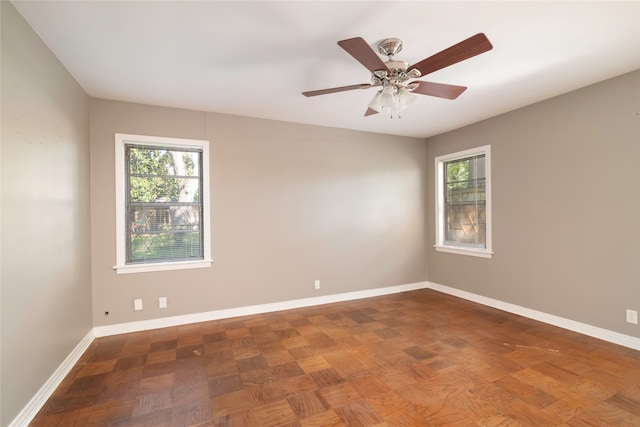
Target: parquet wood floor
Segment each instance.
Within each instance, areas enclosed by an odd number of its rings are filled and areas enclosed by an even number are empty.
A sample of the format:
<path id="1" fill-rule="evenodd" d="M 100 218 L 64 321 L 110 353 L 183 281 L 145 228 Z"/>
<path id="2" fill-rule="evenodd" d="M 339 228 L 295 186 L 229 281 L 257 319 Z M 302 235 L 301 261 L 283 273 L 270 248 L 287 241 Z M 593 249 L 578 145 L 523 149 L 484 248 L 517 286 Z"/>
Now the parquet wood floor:
<path id="1" fill-rule="evenodd" d="M 54 426 L 279 426 L 284 427 L 345 426 L 640 426 L 640 352 L 605 342 L 429 290 L 420 290 L 399 294 L 253 316 L 214 321 L 96 339 L 31 424 L 35 427 Z"/>

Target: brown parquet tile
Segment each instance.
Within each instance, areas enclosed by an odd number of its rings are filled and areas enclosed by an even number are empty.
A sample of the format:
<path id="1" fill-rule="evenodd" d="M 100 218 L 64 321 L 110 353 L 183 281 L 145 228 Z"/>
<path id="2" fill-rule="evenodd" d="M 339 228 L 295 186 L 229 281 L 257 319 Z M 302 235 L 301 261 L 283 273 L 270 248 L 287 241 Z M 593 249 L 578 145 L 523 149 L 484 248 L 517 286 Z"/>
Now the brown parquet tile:
<path id="1" fill-rule="evenodd" d="M 96 339 L 32 422 L 32 427 L 115 426 L 228 427 L 419 426 L 640 426 L 640 352 L 635 351 L 432 291 L 422 290 L 387 296 L 260 315 L 200 323 Z"/>

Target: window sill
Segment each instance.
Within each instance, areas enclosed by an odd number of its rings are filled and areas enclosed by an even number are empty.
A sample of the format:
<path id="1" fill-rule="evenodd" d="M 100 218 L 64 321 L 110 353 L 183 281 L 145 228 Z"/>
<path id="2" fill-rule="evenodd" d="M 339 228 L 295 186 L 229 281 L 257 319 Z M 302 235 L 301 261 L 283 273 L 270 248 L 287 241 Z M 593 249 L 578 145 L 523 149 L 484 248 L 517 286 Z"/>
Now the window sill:
<path id="1" fill-rule="evenodd" d="M 113 268 L 117 274 L 124 274 L 148 272 L 175 270 L 187 269 L 204 268 L 210 267 L 213 261 L 211 260 L 200 260 L 198 261 L 172 262 L 158 263 L 123 265 L 114 266 Z"/>
<path id="2" fill-rule="evenodd" d="M 444 252 L 462 255 L 479 257 L 484 258 L 492 258 L 493 252 L 483 249 L 476 249 L 460 247 L 444 246 L 438 245 L 434 245 L 436 251 L 440 252 Z"/>

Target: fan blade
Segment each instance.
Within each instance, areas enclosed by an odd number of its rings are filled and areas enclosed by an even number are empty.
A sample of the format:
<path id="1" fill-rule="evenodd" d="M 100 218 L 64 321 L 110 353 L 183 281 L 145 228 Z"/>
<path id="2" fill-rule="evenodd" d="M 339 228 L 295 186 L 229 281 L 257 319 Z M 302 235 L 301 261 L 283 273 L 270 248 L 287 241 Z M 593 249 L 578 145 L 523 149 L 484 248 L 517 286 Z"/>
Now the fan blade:
<path id="1" fill-rule="evenodd" d="M 418 83 L 418 86 L 411 92 L 426 95 L 453 100 L 455 99 L 467 89 L 468 87 L 421 81 L 415 81 L 410 84 Z"/>
<path id="2" fill-rule="evenodd" d="M 382 60 L 368 44 L 365 40 L 359 37 L 339 41 L 338 44 L 341 47 L 370 71 L 372 72 L 380 70 L 388 70 L 388 68 Z"/>
<path id="3" fill-rule="evenodd" d="M 425 59 L 409 67 L 409 71 L 414 68 L 419 70 L 422 75 L 426 75 L 485 52 L 493 48 L 492 44 L 483 33 L 479 33 L 463 41 Z"/>
<path id="4" fill-rule="evenodd" d="M 379 113 L 377 112 L 379 111 L 376 111 L 370 108 L 368 108 L 365 113 L 364 115 L 365 117 L 368 116 L 375 114 Z"/>
<path id="5" fill-rule="evenodd" d="M 371 84 L 356 84 L 347 86 L 331 88 L 319 90 L 303 92 L 302 94 L 307 97 L 322 95 L 326 94 L 339 92 L 352 90 L 357 89 L 366 89 L 372 86 Z"/>

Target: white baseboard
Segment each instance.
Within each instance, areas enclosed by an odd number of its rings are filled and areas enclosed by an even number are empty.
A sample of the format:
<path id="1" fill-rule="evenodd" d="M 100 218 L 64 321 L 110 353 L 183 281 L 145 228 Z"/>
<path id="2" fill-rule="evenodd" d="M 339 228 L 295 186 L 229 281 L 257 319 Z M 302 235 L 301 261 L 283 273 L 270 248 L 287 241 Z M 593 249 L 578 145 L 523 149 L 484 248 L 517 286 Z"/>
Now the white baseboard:
<path id="1" fill-rule="evenodd" d="M 161 318 L 142 321 L 124 323 L 112 325 L 95 327 L 93 331 L 96 337 L 100 337 L 147 330 L 221 319 L 258 314 L 306 307 L 373 297 L 427 288 L 428 282 L 416 282 L 416 283 L 337 294 L 265 304 L 218 310 L 207 312 Z"/>
<path id="2" fill-rule="evenodd" d="M 25 427 L 29 425 L 56 389 L 61 383 L 96 337 L 91 329 L 86 335 L 76 346 L 49 378 L 22 410 L 10 424 L 8 427 Z"/>
<path id="3" fill-rule="evenodd" d="M 616 344 L 637 350 L 640 350 L 640 338 L 638 338 L 590 325 L 531 309 L 457 289 L 431 282 L 428 282 L 428 288 L 457 297 L 501 310 L 569 330 Z"/>

